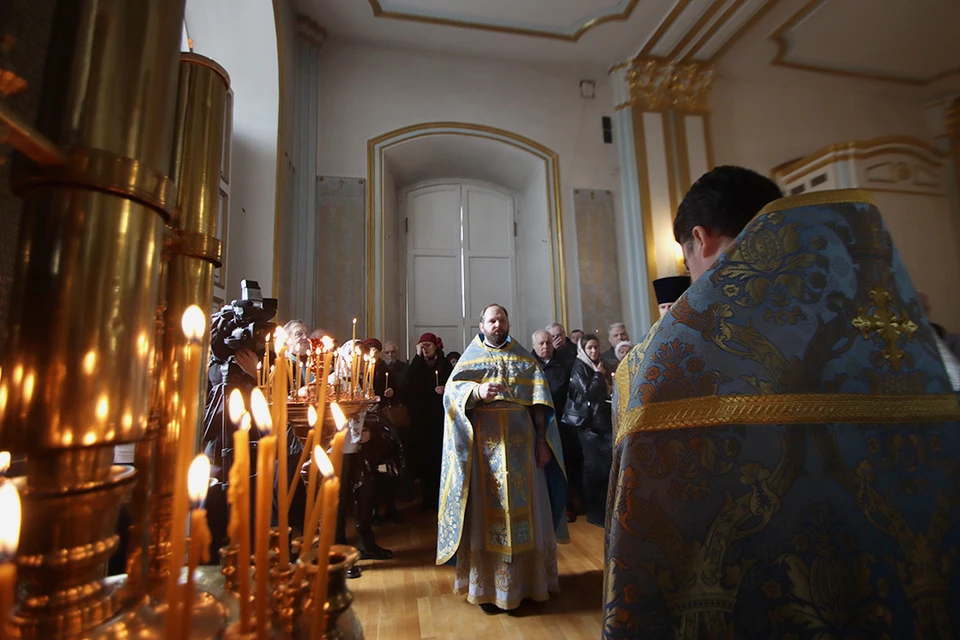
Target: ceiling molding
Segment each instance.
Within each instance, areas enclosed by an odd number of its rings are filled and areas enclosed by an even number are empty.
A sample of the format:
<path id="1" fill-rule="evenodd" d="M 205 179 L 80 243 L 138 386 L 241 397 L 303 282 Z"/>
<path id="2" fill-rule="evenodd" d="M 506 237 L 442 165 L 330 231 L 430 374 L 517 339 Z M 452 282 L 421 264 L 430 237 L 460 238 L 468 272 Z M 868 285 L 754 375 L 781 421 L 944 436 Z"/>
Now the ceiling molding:
<path id="1" fill-rule="evenodd" d="M 819 73 L 887 82 L 905 85 L 919 86 L 928 85 L 945 78 L 960 74 L 960 68 L 952 69 L 924 78 L 915 78 L 862 71 L 854 69 L 845 69 L 794 61 L 789 59 L 792 48 L 791 38 L 793 30 L 815 11 L 824 5 L 830 0 L 808 0 L 800 9 L 770 34 L 769 39 L 777 43 L 778 49 L 774 59 L 770 62 L 773 65 Z"/>
<path id="2" fill-rule="evenodd" d="M 665 55 L 654 55 L 650 53 L 663 43 L 663 39 L 674 25 L 691 6 L 691 0 L 678 0 L 670 12 L 643 46 L 634 59 L 639 61 L 649 59 L 686 63 L 696 62 L 713 64 L 734 44 L 738 41 L 781 0 L 761 0 L 746 19 L 737 20 L 738 13 L 750 6 L 749 0 L 715 0 L 703 10 L 690 27 L 678 35 L 670 45 L 670 51 Z M 725 27 L 736 23 L 740 23 L 712 54 L 707 55 L 703 53 Z M 615 65 L 607 71 L 615 71 L 621 65 Z"/>
<path id="3" fill-rule="evenodd" d="M 558 40 L 576 43 L 588 31 L 603 24 L 616 21 L 625 21 L 629 19 L 640 0 L 629 0 L 621 10 L 611 9 L 610 13 L 582 18 L 566 30 L 552 29 L 548 27 L 539 28 L 533 27 L 522 27 L 506 24 L 486 23 L 476 19 L 459 19 L 446 17 L 425 15 L 385 9 L 381 5 L 379 0 L 368 0 L 375 17 L 478 30 L 500 33 Z"/>

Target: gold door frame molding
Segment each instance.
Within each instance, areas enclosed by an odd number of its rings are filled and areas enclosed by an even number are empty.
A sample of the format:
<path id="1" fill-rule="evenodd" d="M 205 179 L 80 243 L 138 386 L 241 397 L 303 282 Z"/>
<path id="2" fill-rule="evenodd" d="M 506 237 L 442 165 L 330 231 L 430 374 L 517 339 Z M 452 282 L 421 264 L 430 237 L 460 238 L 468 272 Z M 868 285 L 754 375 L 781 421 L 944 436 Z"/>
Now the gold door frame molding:
<path id="1" fill-rule="evenodd" d="M 378 0 L 368 0 L 375 18 L 384 18 L 459 28 L 472 29 L 505 34 L 535 37 L 565 41 L 575 43 L 588 31 L 600 25 L 610 22 L 629 20 L 640 0 L 630 0 L 619 10 L 615 7 L 608 13 L 603 13 L 599 15 L 582 17 L 566 31 L 547 27 L 541 28 L 514 26 L 503 24 L 487 23 L 475 20 L 417 14 L 394 10 L 385 10 Z"/>
<path id="2" fill-rule="evenodd" d="M 777 43 L 778 50 L 770 65 L 780 66 L 812 72 L 916 86 L 925 86 L 945 78 L 960 74 L 960 68 L 947 70 L 926 78 L 914 78 L 902 76 L 894 76 L 881 73 L 866 72 L 793 61 L 788 58 L 792 50 L 791 41 L 791 35 L 794 29 L 815 11 L 825 5 L 830 0 L 808 0 L 801 8 L 771 33 L 768 39 Z"/>
<path id="3" fill-rule="evenodd" d="M 384 152 L 393 146 L 424 137 L 449 135 L 484 138 L 506 144 L 531 154 L 544 161 L 545 167 L 548 216 L 551 226 L 551 258 L 552 288 L 555 316 L 566 326 L 568 322 L 566 292 L 566 280 L 561 213 L 562 209 L 559 157 L 553 150 L 527 137 L 505 130 L 489 126 L 457 122 L 430 122 L 399 128 L 368 140 L 367 147 L 366 248 L 366 330 L 368 334 L 375 328 L 375 335 L 382 335 L 384 312 L 383 279 L 384 262 L 383 231 L 383 172 Z"/>

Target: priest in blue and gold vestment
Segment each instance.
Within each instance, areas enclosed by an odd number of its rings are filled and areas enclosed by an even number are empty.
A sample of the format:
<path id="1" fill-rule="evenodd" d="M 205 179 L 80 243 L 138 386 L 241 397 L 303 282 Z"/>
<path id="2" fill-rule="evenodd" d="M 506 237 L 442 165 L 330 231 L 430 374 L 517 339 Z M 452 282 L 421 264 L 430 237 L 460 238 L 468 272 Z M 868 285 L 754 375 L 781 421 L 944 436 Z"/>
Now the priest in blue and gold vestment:
<path id="1" fill-rule="evenodd" d="M 447 563 L 456 554 L 455 594 L 467 593 L 468 600 L 490 613 L 516 608 L 523 599 L 542 601 L 559 590 L 556 543 L 566 535 L 566 486 L 564 482 L 562 452 L 548 382 L 535 358 L 510 338 L 507 311 L 498 305 L 489 305 L 481 316 L 481 332 L 464 351 L 444 389 L 445 417 L 438 534 L 437 564 Z"/>
<path id="2" fill-rule="evenodd" d="M 957 403 L 911 280 L 874 203 L 866 192 L 845 190 L 805 194 L 777 200 L 766 206 L 704 272 L 622 364 L 616 376 L 613 465 L 608 513 L 602 635 L 606 638 L 960 638 L 960 577 L 956 566 L 960 546 L 960 444 Z"/>

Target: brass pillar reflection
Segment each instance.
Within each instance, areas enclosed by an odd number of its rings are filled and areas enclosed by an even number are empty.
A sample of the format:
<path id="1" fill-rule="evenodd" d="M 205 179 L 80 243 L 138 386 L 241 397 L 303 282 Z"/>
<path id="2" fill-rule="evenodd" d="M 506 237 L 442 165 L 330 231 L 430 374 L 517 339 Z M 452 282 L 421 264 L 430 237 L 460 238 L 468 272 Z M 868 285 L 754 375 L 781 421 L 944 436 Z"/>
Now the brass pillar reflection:
<path id="1" fill-rule="evenodd" d="M 0 391 L 0 447 L 28 455 L 18 567 L 26 593 L 15 621 L 23 638 L 62 638 L 78 635 L 113 616 L 119 605 L 119 590 L 102 580 L 106 561 L 117 547 L 116 527 L 120 506 L 134 486 L 134 469 L 112 465 L 115 444 L 142 440 L 147 426 L 164 221 L 172 214 L 173 192 L 170 173 L 178 54 L 185 0 L 71 0 L 57 3 L 38 119 L 38 131 L 64 151 L 69 159 L 64 166 L 36 167 L 19 159 L 14 187 L 24 198 L 18 257 L 9 318 L 10 333 Z"/>
<path id="2" fill-rule="evenodd" d="M 226 127 L 229 81 L 227 73 L 213 61 L 193 53 L 183 53 L 181 57 L 172 173 L 177 183 L 176 207 L 171 222 L 171 239 L 166 251 L 163 315 L 163 336 L 158 360 L 156 425 L 138 446 L 138 464 L 153 465 L 153 478 L 150 490 L 149 523 L 143 520 L 145 513 L 135 517 L 135 524 L 149 528 L 149 547 L 147 552 L 147 584 L 156 585 L 169 572 L 169 545 L 182 398 L 196 395 L 202 408 L 206 400 L 206 378 L 202 376 L 200 388 L 184 389 L 181 368 L 186 343 L 179 321 L 185 309 L 194 304 L 209 313 L 212 301 L 214 267 L 219 265 L 220 241 L 215 237 L 219 199 L 220 172 Z M 143 557 L 130 557 L 131 572 L 142 569 Z M 202 361 L 206 363 L 209 343 L 209 333 L 205 338 Z M 142 530 L 134 536 L 143 540 Z"/>

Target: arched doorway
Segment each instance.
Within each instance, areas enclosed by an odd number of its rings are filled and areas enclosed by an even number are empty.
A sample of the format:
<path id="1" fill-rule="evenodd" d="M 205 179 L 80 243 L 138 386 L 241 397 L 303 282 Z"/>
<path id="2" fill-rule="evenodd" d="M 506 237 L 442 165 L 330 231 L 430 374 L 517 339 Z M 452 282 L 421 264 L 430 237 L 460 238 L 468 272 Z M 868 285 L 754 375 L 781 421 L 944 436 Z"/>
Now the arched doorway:
<path id="1" fill-rule="evenodd" d="M 434 146 L 438 138 L 468 154 L 480 152 L 479 146 L 469 142 L 480 140 L 490 149 L 500 148 L 505 159 L 510 154 L 527 156 L 539 166 L 526 190 L 533 194 L 526 212 L 522 213 L 518 227 L 522 232 L 524 222 L 529 226 L 528 238 L 542 232 L 540 245 L 544 245 L 542 267 L 536 285 L 543 296 L 527 306 L 529 322 L 513 322 L 515 335 L 524 333 L 542 318 L 566 322 L 567 312 L 560 212 L 561 208 L 558 157 L 556 153 L 533 140 L 506 130 L 474 124 L 450 122 L 437 122 L 415 125 L 391 131 L 368 141 L 366 303 L 366 326 L 387 339 L 397 338 L 407 330 L 397 318 L 403 316 L 396 307 L 403 294 L 392 288 L 405 286 L 391 269 L 405 251 L 396 244 L 406 231 L 404 221 L 397 217 L 396 188 L 388 160 L 392 150 L 429 139 Z M 483 176 L 420 172 L 417 176 L 438 182 L 459 183 L 491 180 Z M 530 242 L 529 251 L 531 255 L 540 247 Z M 401 233 L 393 233 L 396 224 L 402 225 Z M 497 180 L 498 186 L 504 187 L 503 180 Z M 525 251 L 521 242 L 517 251 Z M 536 230 L 529 228 L 531 224 L 539 226 Z"/>

